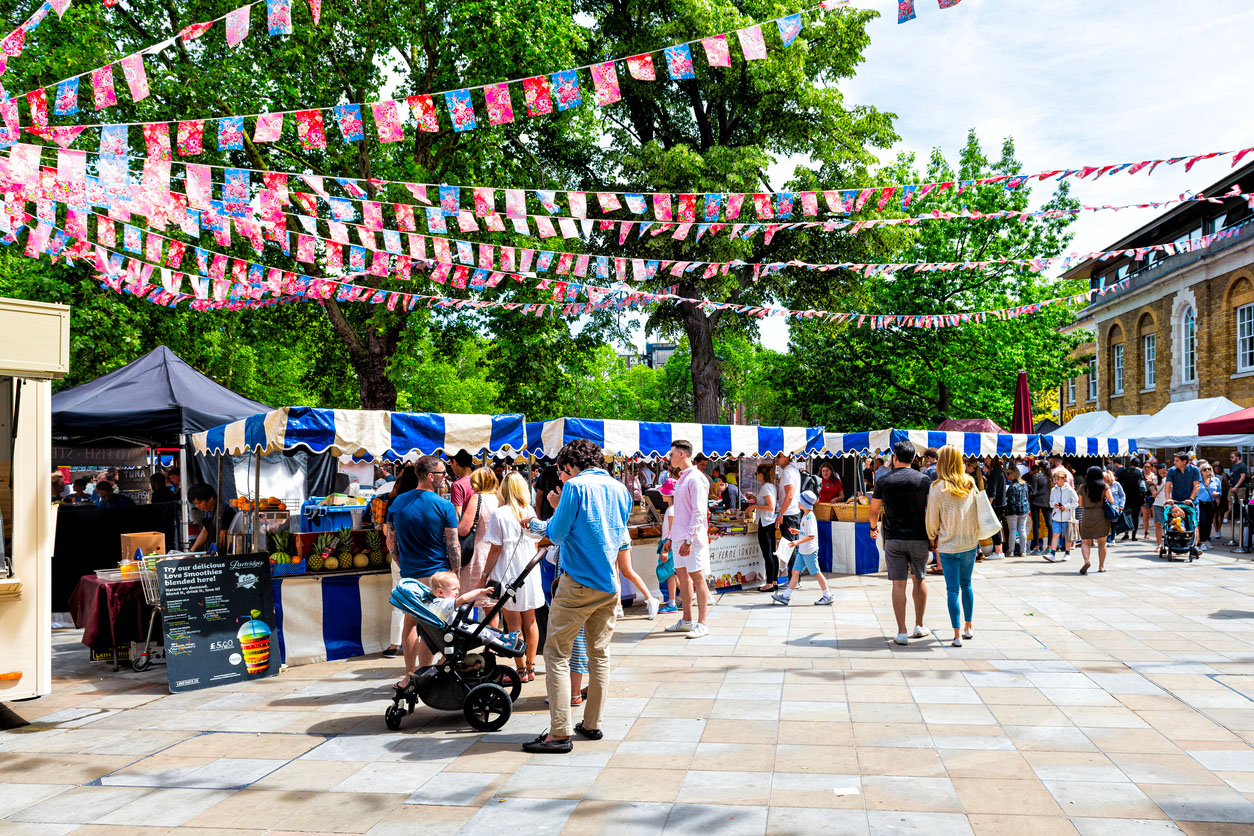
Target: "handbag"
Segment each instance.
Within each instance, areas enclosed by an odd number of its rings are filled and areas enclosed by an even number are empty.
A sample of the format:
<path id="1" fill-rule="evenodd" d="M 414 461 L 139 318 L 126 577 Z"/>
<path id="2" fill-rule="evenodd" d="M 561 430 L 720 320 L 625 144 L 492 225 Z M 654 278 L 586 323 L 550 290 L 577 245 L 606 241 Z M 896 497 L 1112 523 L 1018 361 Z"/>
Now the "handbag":
<path id="1" fill-rule="evenodd" d="M 986 493 L 978 490 L 974 490 L 977 519 L 977 536 L 982 540 L 991 538 L 1002 531 L 1002 522 L 997 516 Z"/>
<path id="2" fill-rule="evenodd" d="M 476 533 L 481 507 L 481 500 L 477 494 L 475 498 L 476 506 L 475 517 L 470 530 L 464 537 L 459 537 L 459 541 L 461 562 L 461 567 L 469 566 L 472 560 L 475 546 Z"/>
<path id="3" fill-rule="evenodd" d="M 1121 513 L 1109 500 L 1103 500 L 1103 510 L 1106 521 L 1113 523 L 1121 517 Z"/>

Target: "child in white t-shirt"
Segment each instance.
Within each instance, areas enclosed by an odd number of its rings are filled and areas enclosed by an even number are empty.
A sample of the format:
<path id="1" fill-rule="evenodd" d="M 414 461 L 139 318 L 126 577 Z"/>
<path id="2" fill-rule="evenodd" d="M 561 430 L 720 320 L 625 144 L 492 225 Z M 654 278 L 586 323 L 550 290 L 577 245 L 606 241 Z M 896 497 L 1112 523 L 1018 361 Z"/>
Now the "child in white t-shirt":
<path id="1" fill-rule="evenodd" d="M 794 542 L 796 556 L 787 589 L 772 594 L 773 601 L 785 605 L 790 604 L 792 594 L 799 582 L 803 571 L 809 571 L 815 578 L 822 592 L 815 605 L 831 605 L 833 600 L 825 578 L 820 570 L 818 562 L 818 537 L 817 522 L 813 509 L 818 497 L 811 491 L 803 491 L 798 500 L 802 514 L 797 538 Z"/>

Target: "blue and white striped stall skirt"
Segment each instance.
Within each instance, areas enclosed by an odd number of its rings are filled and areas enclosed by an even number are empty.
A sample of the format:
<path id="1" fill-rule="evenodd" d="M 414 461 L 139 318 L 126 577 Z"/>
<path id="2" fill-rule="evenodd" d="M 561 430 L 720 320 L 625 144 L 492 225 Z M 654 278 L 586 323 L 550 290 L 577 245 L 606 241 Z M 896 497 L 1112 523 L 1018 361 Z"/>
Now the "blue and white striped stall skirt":
<path id="1" fill-rule="evenodd" d="M 390 571 L 360 574 L 287 576 L 272 579 L 281 662 L 290 666 L 342 659 L 380 652 L 389 645 L 391 609 L 388 599 L 393 586 Z"/>

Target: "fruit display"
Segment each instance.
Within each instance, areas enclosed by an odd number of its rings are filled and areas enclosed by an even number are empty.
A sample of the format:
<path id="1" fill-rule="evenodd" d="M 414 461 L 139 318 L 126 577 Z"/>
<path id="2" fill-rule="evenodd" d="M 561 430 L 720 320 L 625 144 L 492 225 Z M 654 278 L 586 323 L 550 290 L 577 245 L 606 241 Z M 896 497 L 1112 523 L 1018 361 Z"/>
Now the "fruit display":
<path id="1" fill-rule="evenodd" d="M 295 539 L 293 533 L 286 531 L 276 531 L 269 534 L 268 539 L 271 553 L 269 559 L 270 564 L 280 565 L 300 562 L 300 557 L 295 552 Z"/>
<path id="2" fill-rule="evenodd" d="M 353 532 L 351 528 L 341 528 L 338 533 L 339 545 L 335 557 L 340 569 L 352 568 L 354 559 L 353 548 Z"/>
<path id="3" fill-rule="evenodd" d="M 280 499 L 276 497 L 269 497 L 258 500 L 256 510 L 263 511 L 283 511 L 287 510 L 286 504 Z M 231 501 L 231 507 L 245 512 L 254 510 L 252 500 L 246 497 L 237 497 Z"/>
<path id="4" fill-rule="evenodd" d="M 368 565 L 372 568 L 381 568 L 387 565 L 389 556 L 385 549 L 384 539 L 381 531 L 376 529 L 366 531 L 366 543 L 368 555 Z"/>
<path id="5" fill-rule="evenodd" d="M 325 569 L 333 569 L 338 567 L 338 563 L 332 556 L 339 544 L 339 539 L 336 535 L 329 532 L 322 532 L 314 541 L 308 563 L 309 571 L 321 571 Z M 334 565 L 327 565 L 328 560 L 334 561 Z"/>

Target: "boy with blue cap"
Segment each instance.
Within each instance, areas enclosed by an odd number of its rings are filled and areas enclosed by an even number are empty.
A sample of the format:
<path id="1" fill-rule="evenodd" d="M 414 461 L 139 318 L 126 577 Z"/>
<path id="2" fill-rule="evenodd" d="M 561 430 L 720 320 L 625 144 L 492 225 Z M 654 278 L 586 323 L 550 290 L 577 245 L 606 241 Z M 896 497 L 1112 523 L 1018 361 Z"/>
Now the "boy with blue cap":
<path id="1" fill-rule="evenodd" d="M 819 568 L 818 557 L 817 523 L 813 510 L 818 496 L 812 491 L 803 491 L 799 498 L 799 505 L 802 512 L 799 531 L 795 532 L 798 536 L 794 543 L 797 553 L 787 588 L 772 595 L 774 602 L 788 606 L 790 604 L 792 592 L 799 584 L 802 572 L 808 571 L 815 577 L 822 592 L 815 605 L 831 605 L 833 600 L 825 578 Z"/>

